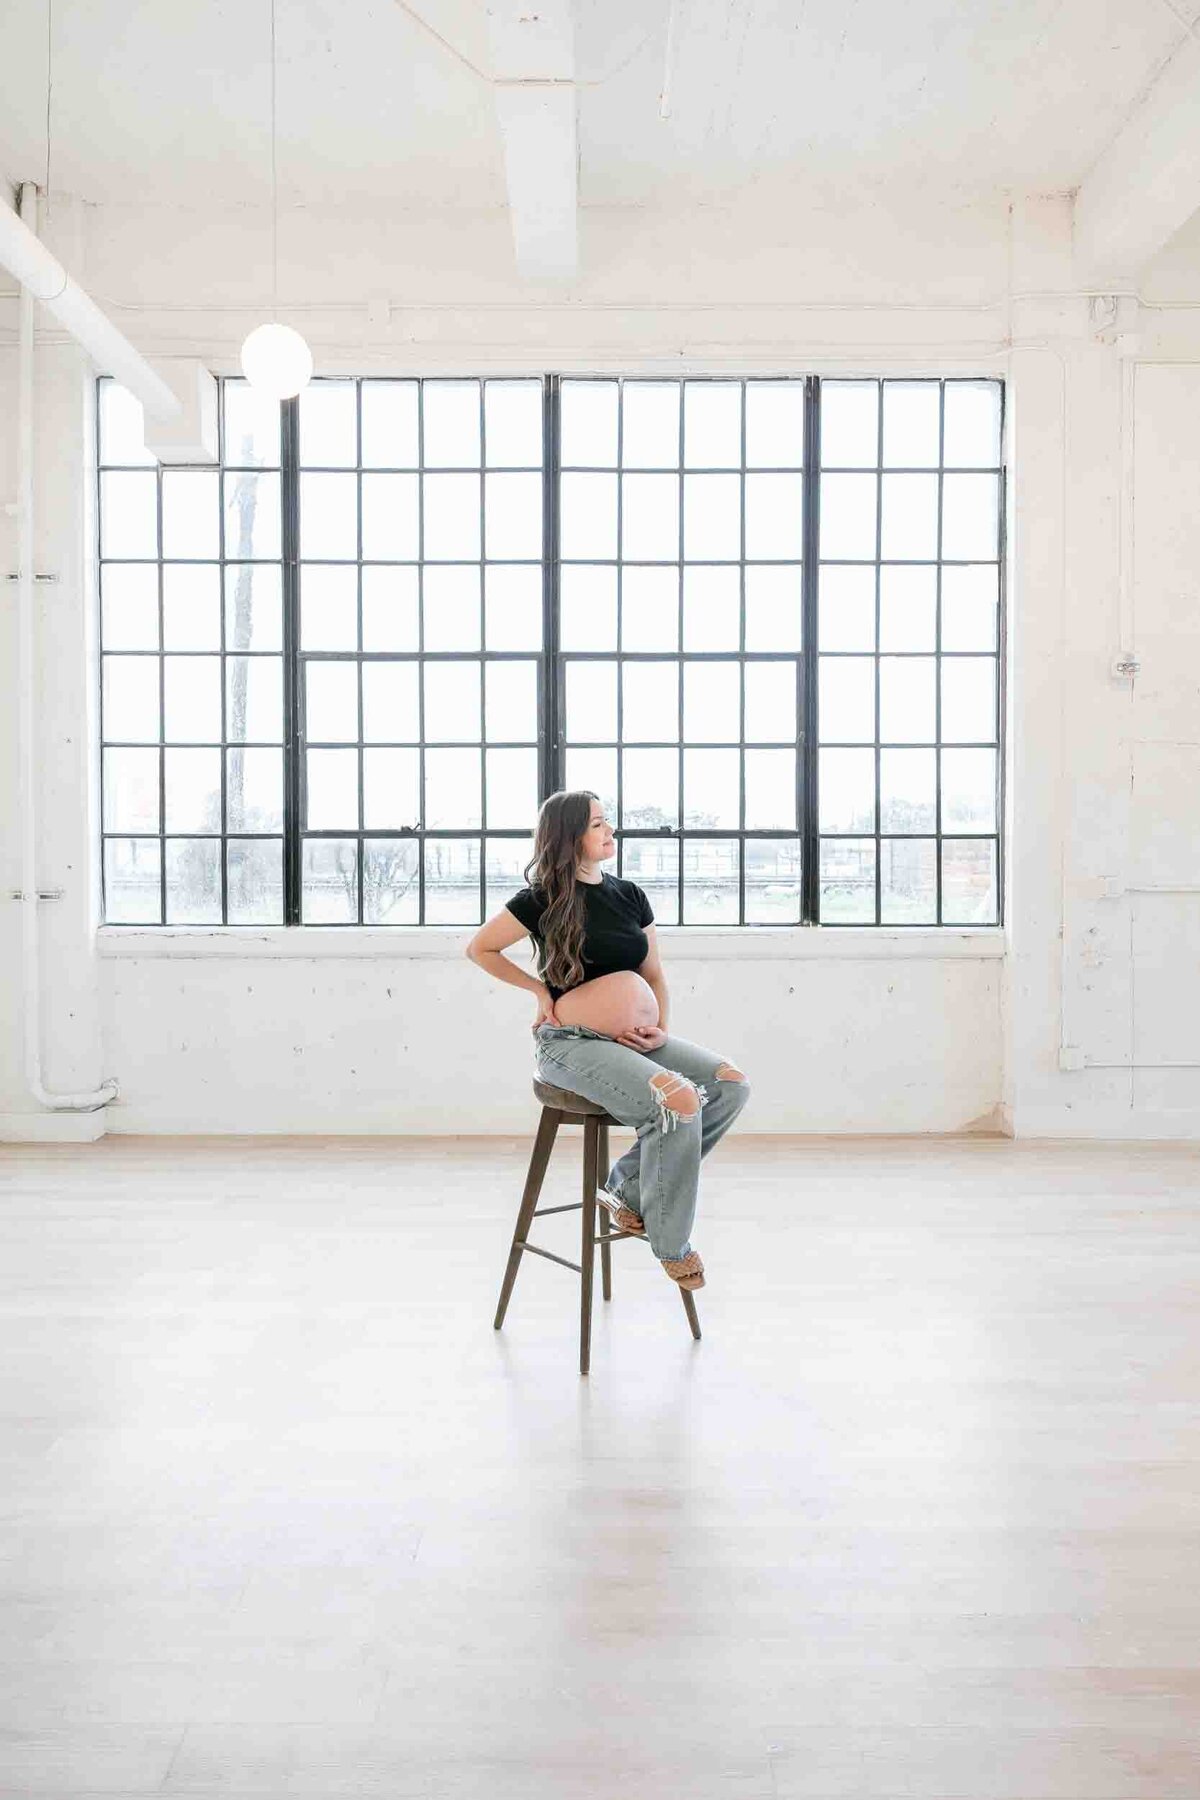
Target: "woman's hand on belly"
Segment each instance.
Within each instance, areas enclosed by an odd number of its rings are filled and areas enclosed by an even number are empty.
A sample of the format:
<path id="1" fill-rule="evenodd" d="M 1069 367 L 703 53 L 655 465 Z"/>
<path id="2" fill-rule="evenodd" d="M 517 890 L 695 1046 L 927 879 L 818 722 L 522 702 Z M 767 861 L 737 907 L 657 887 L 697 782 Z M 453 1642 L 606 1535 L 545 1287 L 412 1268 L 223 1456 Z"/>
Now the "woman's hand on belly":
<path id="1" fill-rule="evenodd" d="M 661 1047 L 667 1038 L 668 1033 L 656 1025 L 649 1027 L 637 1027 L 617 1037 L 615 1041 L 639 1051 L 647 1052 Z"/>

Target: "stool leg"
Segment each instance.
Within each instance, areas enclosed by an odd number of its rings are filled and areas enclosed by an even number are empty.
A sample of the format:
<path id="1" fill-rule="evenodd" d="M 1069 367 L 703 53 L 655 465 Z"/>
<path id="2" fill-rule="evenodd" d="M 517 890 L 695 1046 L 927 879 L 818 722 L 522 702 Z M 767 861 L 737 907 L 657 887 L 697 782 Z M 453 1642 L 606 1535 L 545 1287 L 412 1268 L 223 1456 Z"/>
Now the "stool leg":
<path id="1" fill-rule="evenodd" d="M 581 1376 L 589 1373 L 593 1279 L 595 1252 L 595 1235 L 596 1195 L 598 1184 L 598 1119 L 594 1114 L 584 1118 L 584 1148 L 582 1182 L 580 1371 Z"/>
<path id="2" fill-rule="evenodd" d="M 602 1292 L 604 1301 L 610 1301 L 612 1296 L 612 1259 L 609 1239 L 614 1233 L 611 1217 L 606 1207 L 599 1207 L 601 1246 Z M 608 1120 L 599 1120 L 598 1125 L 598 1163 L 597 1174 L 606 1178 L 610 1166 L 609 1161 Z"/>
<path id="3" fill-rule="evenodd" d="M 502 1325 L 523 1252 L 522 1246 L 528 1234 L 562 1115 L 556 1108 L 544 1104 L 533 1148 L 493 1327 L 499 1331 Z"/>
<path id="4" fill-rule="evenodd" d="M 686 1289 L 681 1289 L 681 1295 L 693 1338 L 698 1340 L 702 1337 L 693 1292 Z"/>

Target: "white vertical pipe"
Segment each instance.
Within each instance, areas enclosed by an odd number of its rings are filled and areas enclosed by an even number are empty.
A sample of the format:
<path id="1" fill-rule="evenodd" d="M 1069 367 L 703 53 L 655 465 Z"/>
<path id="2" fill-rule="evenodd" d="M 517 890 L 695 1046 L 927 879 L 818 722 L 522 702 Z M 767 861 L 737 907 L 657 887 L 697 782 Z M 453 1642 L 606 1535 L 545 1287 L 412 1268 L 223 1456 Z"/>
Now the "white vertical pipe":
<path id="1" fill-rule="evenodd" d="M 17 492 L 18 595 L 19 805 L 21 824 L 21 888 L 24 1069 L 28 1088 L 39 1105 L 57 1111 L 92 1111 L 107 1105 L 119 1092 L 116 1081 L 108 1080 L 95 1090 L 54 1095 L 43 1084 L 40 1043 L 40 960 L 38 906 L 36 808 L 34 585 L 33 573 L 34 439 L 34 294 L 22 283 L 19 305 Z M 37 189 L 35 183 L 21 184 L 20 217 L 36 223 Z"/>

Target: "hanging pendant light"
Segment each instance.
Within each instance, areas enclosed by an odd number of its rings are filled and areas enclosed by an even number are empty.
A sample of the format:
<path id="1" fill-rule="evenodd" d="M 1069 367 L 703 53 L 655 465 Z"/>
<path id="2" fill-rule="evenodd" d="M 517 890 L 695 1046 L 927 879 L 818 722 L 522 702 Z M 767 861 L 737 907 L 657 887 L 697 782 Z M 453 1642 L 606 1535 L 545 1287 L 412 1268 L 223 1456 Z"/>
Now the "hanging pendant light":
<path id="1" fill-rule="evenodd" d="M 277 400 L 293 397 L 309 382 L 313 371 L 312 354 L 303 336 L 292 328 L 278 322 L 278 222 L 276 156 L 276 103 L 275 0 L 271 0 L 271 141 L 273 270 L 272 293 L 272 320 L 253 329 L 243 342 L 240 355 L 242 370 L 249 384 L 258 392 Z"/>

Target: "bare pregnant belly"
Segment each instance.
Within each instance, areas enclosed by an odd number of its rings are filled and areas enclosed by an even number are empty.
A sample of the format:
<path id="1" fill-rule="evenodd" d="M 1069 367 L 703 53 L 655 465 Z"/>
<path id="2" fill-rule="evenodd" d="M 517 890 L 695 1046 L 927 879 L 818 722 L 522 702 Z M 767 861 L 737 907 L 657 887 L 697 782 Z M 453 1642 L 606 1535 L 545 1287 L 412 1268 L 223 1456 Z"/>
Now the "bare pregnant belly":
<path id="1" fill-rule="evenodd" d="M 657 1026 L 659 1017 L 658 1003 L 653 988 L 635 971 L 621 971 L 592 979 L 562 995 L 555 1003 L 555 1013 L 563 1025 L 581 1025 L 616 1039 L 636 1026 Z"/>

